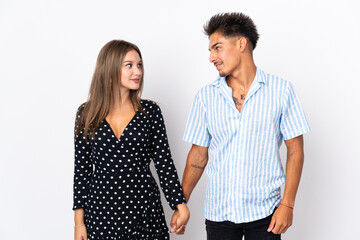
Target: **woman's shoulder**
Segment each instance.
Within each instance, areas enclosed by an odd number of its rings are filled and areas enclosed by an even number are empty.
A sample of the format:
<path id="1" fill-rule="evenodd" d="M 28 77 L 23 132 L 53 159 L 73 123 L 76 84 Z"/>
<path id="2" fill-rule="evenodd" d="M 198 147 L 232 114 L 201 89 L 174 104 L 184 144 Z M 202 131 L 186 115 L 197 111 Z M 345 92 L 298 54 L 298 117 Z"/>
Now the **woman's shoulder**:
<path id="1" fill-rule="evenodd" d="M 141 99 L 140 103 L 144 110 L 149 110 L 147 111 L 156 110 L 160 108 L 158 104 L 154 101 L 149 99 Z"/>
<path id="2" fill-rule="evenodd" d="M 151 119 L 155 118 L 156 119 L 162 116 L 162 114 L 161 110 L 159 106 L 155 101 L 146 99 L 142 99 L 140 103 L 143 109 L 147 116 Z"/>
<path id="3" fill-rule="evenodd" d="M 77 109 L 77 111 L 76 115 L 79 116 L 81 115 L 85 107 L 87 102 L 82 103 Z"/>

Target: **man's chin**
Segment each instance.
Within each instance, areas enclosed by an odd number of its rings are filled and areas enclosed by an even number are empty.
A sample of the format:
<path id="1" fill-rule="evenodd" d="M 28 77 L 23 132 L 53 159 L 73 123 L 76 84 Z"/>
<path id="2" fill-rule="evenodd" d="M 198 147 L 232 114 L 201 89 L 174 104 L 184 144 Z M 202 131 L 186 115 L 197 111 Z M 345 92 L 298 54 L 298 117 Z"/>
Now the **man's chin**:
<path id="1" fill-rule="evenodd" d="M 227 75 L 225 72 L 221 71 L 219 71 L 219 76 L 222 77 L 226 77 Z"/>

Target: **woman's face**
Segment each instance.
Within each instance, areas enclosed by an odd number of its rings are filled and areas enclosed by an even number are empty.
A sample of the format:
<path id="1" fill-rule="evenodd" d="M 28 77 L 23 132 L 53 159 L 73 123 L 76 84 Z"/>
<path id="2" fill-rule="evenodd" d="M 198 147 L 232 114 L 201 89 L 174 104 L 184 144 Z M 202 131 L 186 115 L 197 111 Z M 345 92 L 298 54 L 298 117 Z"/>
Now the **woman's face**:
<path id="1" fill-rule="evenodd" d="M 120 81 L 121 87 L 131 90 L 136 90 L 139 88 L 141 79 L 142 77 L 142 61 L 138 53 L 134 50 L 130 50 L 126 55 L 122 64 L 121 71 L 121 76 Z"/>

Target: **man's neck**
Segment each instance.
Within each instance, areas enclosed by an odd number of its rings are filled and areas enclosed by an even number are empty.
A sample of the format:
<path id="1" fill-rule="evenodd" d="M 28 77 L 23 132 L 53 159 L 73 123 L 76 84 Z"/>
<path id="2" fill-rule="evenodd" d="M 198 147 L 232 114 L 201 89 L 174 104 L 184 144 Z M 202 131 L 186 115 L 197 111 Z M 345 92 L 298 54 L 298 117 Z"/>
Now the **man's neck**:
<path id="1" fill-rule="evenodd" d="M 256 67 L 253 61 L 246 63 L 242 63 L 235 71 L 226 77 L 227 84 L 233 89 L 236 90 L 244 91 L 248 91 L 256 75 Z"/>

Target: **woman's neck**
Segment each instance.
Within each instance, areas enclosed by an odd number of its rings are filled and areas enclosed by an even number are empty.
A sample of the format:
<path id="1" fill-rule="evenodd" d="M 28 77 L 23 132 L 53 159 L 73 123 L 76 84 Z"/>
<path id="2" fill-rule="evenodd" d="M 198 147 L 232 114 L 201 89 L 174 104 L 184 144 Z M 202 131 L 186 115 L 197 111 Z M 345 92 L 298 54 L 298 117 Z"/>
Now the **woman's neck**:
<path id="1" fill-rule="evenodd" d="M 122 89 L 121 88 L 120 93 L 116 91 L 115 90 L 114 97 L 114 101 L 111 108 L 113 112 L 113 110 L 118 110 L 125 106 L 131 105 L 130 92 L 130 90 L 128 89 Z M 121 98 L 120 96 L 121 93 Z"/>

